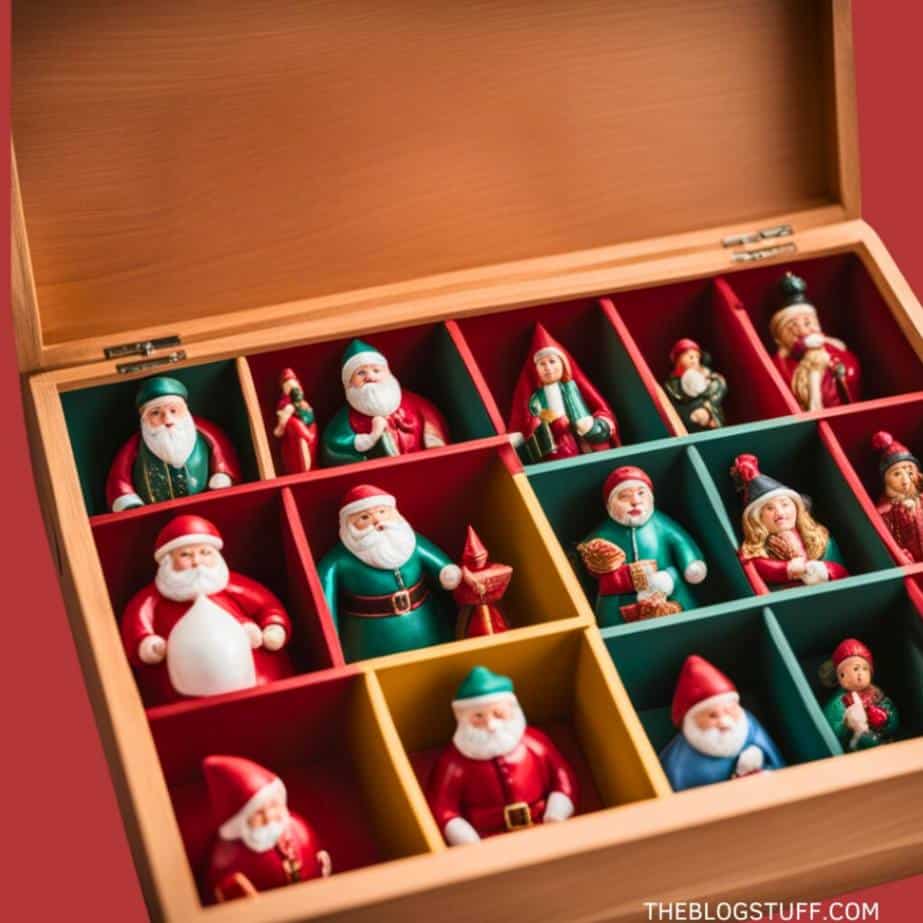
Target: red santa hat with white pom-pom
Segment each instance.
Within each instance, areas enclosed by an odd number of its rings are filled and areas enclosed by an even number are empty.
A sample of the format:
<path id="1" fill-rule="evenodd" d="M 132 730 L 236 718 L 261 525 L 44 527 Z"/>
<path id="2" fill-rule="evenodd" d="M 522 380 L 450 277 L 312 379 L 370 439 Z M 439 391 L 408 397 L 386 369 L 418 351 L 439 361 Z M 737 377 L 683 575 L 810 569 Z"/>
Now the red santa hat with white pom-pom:
<path id="1" fill-rule="evenodd" d="M 760 471 L 758 458 L 750 453 L 737 456 L 730 472 L 744 507 L 743 514 L 754 518 L 766 502 L 780 496 L 787 496 L 797 504 L 806 504 L 806 500 L 802 495 L 765 474 Z"/>
<path id="2" fill-rule="evenodd" d="M 167 554 L 179 548 L 190 545 L 209 545 L 219 550 L 223 547 L 223 540 L 220 533 L 213 523 L 203 517 L 192 515 L 180 515 L 171 520 L 160 532 L 156 538 L 154 558 L 159 564 Z"/>
<path id="3" fill-rule="evenodd" d="M 218 831 L 221 838 L 228 841 L 240 839 L 249 817 L 255 811 L 275 800 L 286 801 L 286 789 L 280 778 L 255 762 L 236 756 L 214 755 L 204 758 L 203 768 L 215 821 L 220 825 Z"/>
<path id="4" fill-rule="evenodd" d="M 383 490 L 372 485 L 364 484 L 351 488 L 342 499 L 339 511 L 340 521 L 344 522 L 349 516 L 365 510 L 377 507 L 385 507 L 396 508 L 396 498 Z"/>
<path id="5" fill-rule="evenodd" d="M 653 492 L 653 484 L 647 473 L 641 468 L 634 466 L 620 466 L 612 471 L 606 479 L 603 488 L 603 495 L 604 503 L 608 507 L 612 494 L 618 490 L 634 486 L 645 486 Z"/>
<path id="6" fill-rule="evenodd" d="M 699 655 L 689 655 L 683 664 L 674 694 L 671 713 L 672 721 L 677 728 L 681 728 L 686 717 L 703 709 L 727 702 L 739 702 L 739 695 L 735 686 L 727 676 Z"/>

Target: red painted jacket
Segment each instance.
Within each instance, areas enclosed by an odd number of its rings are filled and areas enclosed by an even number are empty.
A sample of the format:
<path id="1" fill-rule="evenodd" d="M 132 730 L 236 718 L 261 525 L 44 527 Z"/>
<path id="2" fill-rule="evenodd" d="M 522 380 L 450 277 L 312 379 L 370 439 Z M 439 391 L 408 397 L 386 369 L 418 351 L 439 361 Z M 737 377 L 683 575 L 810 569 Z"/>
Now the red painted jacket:
<path id="1" fill-rule="evenodd" d="M 289 474 L 305 472 L 315 467 L 316 449 L 318 434 L 316 422 L 306 423 L 295 412 L 288 419 L 281 440 L 280 452 L 283 463 L 284 473 Z M 293 405 L 292 397 L 286 395 L 277 402 L 277 411 L 285 410 Z M 307 451 L 308 459 L 304 458 Z"/>
<path id="2" fill-rule="evenodd" d="M 403 391 L 400 405 L 395 412 L 386 417 L 387 423 L 386 432 L 391 438 L 401 455 L 425 449 L 423 432 L 427 426 L 447 445 L 449 441 L 448 428 L 441 412 L 429 401 L 421 396 L 411 392 Z M 355 434 L 367 434 L 371 432 L 373 418 L 350 407 L 349 412 L 349 425 Z"/>
<path id="3" fill-rule="evenodd" d="M 428 796 L 431 808 L 441 831 L 451 819 L 460 816 L 469 822 L 482 837 L 505 832 L 504 807 L 519 802 L 528 803 L 533 823 L 541 823 L 548 795 L 556 791 L 566 795 L 576 806 L 578 802 L 578 784 L 575 773 L 548 737 L 543 732 L 528 726 L 520 743 L 506 756 L 484 760 L 471 759 L 461 754 L 454 744 L 447 745 L 434 767 L 428 784 Z"/>
<path id="4" fill-rule="evenodd" d="M 902 502 L 893 502 L 886 497 L 882 497 L 878 505 L 878 509 L 888 528 L 897 543 L 913 562 L 923 562 L 923 502 L 919 501 L 911 508 L 906 507 Z"/>
<path id="5" fill-rule="evenodd" d="M 751 562 L 766 584 L 771 585 L 800 586 L 803 581 L 791 579 L 788 574 L 789 561 L 766 556 L 746 559 Z M 821 560 L 826 568 L 829 580 L 836 580 L 849 576 L 847 569 L 841 564 L 834 560 Z M 791 540 L 797 541 L 800 546 L 800 554 L 804 556 L 804 548 L 798 533 L 794 531 L 791 535 Z M 831 547 L 828 543 L 828 553 Z"/>
<path id="6" fill-rule="evenodd" d="M 824 407 L 832 407 L 861 400 L 861 371 L 857 357 L 839 341 L 826 337 L 824 347 L 831 357 L 831 362 L 823 374 L 821 385 L 821 399 Z M 806 350 L 803 337 L 795 343 L 788 356 L 776 351 L 772 358 L 774 363 L 779 370 L 786 384 L 790 386 L 795 372 Z M 843 373 L 840 378 L 834 372 L 838 366 L 842 366 Z"/>

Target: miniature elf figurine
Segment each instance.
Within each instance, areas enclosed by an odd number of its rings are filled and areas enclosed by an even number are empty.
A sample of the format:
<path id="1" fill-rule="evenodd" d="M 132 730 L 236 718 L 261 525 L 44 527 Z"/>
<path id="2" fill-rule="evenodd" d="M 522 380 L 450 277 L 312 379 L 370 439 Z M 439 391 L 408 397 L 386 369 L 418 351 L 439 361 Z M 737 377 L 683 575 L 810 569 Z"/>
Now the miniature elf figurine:
<path id="1" fill-rule="evenodd" d="M 213 523 L 197 515 L 180 515 L 171 520 L 157 535 L 154 559 L 158 565 L 156 578 L 131 598 L 121 619 L 121 634 L 125 652 L 135 671 L 146 705 L 159 705 L 187 697 L 214 695 L 249 688 L 292 675 L 294 671 L 285 648 L 291 635 L 291 623 L 280 600 L 260 583 L 230 570 L 220 552 L 224 541 Z"/>
<path id="2" fill-rule="evenodd" d="M 722 427 L 725 423 L 722 403 L 727 393 L 727 384 L 724 376 L 710 368 L 710 358 L 703 353 L 698 343 L 692 339 L 684 338 L 677 341 L 670 350 L 671 374 L 664 383 L 665 390 L 689 432 L 697 432 Z"/>
<path id="3" fill-rule="evenodd" d="M 348 406 L 340 409 L 322 435 L 322 457 L 325 465 L 334 466 L 375 458 L 403 455 L 411 452 L 444 446 L 449 442 L 448 428 L 440 411 L 430 402 L 419 395 L 403 390 L 389 368 L 387 359 L 372 346 L 355 338 L 343 354 L 341 376 Z"/>
<path id="4" fill-rule="evenodd" d="M 752 561 L 756 570 L 768 585 L 794 586 L 799 582 L 809 586 L 849 576 L 836 543 L 828 530 L 811 516 L 807 499 L 796 491 L 761 473 L 757 457 L 751 454 L 738 455 L 730 472 L 743 504 L 742 522 L 743 542 L 738 554 L 743 561 Z"/>
<path id="5" fill-rule="evenodd" d="M 620 445 L 615 415 L 607 403 L 562 345 L 552 338 L 541 324 L 537 324 L 532 338 L 528 359 L 520 374 L 514 393 L 509 429 L 520 443 L 517 447 L 522 458 L 527 463 L 571 457 L 584 453 L 603 450 Z"/>
<path id="6" fill-rule="evenodd" d="M 739 704 L 739 693 L 729 678 L 705 659 L 697 655 L 690 655 L 683 663 L 672 703 L 672 722 L 679 732 L 660 753 L 660 760 L 674 792 L 782 768 L 785 763 L 774 742 L 756 718 Z"/>
<path id="7" fill-rule="evenodd" d="M 332 874 L 330 853 L 319 847 L 317 834 L 301 816 L 288 810 L 286 788 L 281 779 L 255 762 L 236 756 L 215 755 L 204 758 L 203 767 L 217 832 L 208 860 L 207 873 L 208 889 L 218 903 L 275 888 Z"/>
<path id="8" fill-rule="evenodd" d="M 689 586 L 701 583 L 708 574 L 701 550 L 691 536 L 671 517 L 655 508 L 652 480 L 641 468 L 622 465 L 611 472 L 603 486 L 603 499 L 609 517 L 588 535 L 578 547 L 585 567 L 598 581 L 596 613 L 601 628 L 695 608 L 696 602 Z"/>
<path id="9" fill-rule="evenodd" d="M 272 434 L 281 441 L 281 455 L 284 472 L 290 474 L 309 471 L 313 466 L 313 459 L 317 437 L 317 427 L 313 409 L 306 399 L 299 380 L 292 369 L 286 367 L 280 375 L 280 386 L 282 393 L 277 405 L 277 424 Z"/>
<path id="10" fill-rule="evenodd" d="M 453 639 L 449 601 L 439 590 L 455 590 L 462 578 L 462 571 L 441 549 L 415 531 L 398 510 L 395 497 L 372 485 L 360 485 L 346 492 L 339 511 L 339 542 L 320 562 L 318 569 L 322 586 L 347 662 L 438 644 Z"/>
<path id="11" fill-rule="evenodd" d="M 872 439 L 872 448 L 881 454 L 879 468 L 883 483 L 883 491 L 879 499 L 877 508 L 898 545 L 911 562 L 923 562 L 923 502 L 920 497 L 923 484 L 919 461 L 908 448 L 896 440 L 888 432 L 877 432 Z"/>
<path id="12" fill-rule="evenodd" d="M 846 752 L 868 749 L 893 740 L 899 728 L 899 719 L 896 707 L 880 688 L 872 683 L 874 664 L 870 650 L 859 640 L 850 638 L 843 641 L 835 648 L 830 661 L 821 666 L 821 678 L 831 685 L 838 684 L 841 690 L 824 707 L 825 716 Z"/>
<path id="13" fill-rule="evenodd" d="M 833 407 L 858 401 L 861 393 L 861 371 L 858 359 L 841 340 L 826 336 L 822 331 L 815 307 L 807 300 L 805 280 L 789 272 L 779 282 L 780 306 L 769 321 L 771 334 L 778 347 L 773 360 L 803 410 L 818 410 L 825 407 Z"/>
<path id="14" fill-rule="evenodd" d="M 187 405 L 188 391 L 181 381 L 167 377 L 154 377 L 141 382 L 135 401 L 140 417 L 140 432 L 133 435 L 118 452 L 109 471 L 106 488 L 107 504 L 114 512 L 230 486 L 241 479 L 239 462 L 230 440 L 214 423 L 191 415 Z"/>
<path id="15" fill-rule="evenodd" d="M 455 600 L 460 607 L 455 637 L 460 639 L 500 633 L 508 630 L 508 625 L 498 605 L 512 579 L 513 569 L 508 565 L 488 561 L 488 552 L 474 529 L 469 524 L 461 564 L 462 581 L 453 593 Z"/>
<path id="16" fill-rule="evenodd" d="M 579 798 L 576 773 L 544 733 L 528 725 L 515 694 L 512 680 L 476 665 L 461 684 L 452 705 L 458 726 L 451 743 L 445 747 L 431 773 L 426 791 L 430 807 L 448 845 L 455 846 L 478 842 L 482 838 L 539 824 L 565 821 L 574 815 Z"/>

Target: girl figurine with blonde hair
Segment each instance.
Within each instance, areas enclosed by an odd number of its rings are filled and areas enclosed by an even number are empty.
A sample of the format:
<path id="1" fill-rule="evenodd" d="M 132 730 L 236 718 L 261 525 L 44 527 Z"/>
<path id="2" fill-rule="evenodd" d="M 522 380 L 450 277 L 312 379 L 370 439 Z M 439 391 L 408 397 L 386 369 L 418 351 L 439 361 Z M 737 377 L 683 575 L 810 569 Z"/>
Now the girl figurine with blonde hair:
<path id="1" fill-rule="evenodd" d="M 743 503 L 742 524 L 743 541 L 739 553 L 742 560 L 752 562 L 757 572 L 767 584 L 777 586 L 814 585 L 848 576 L 838 548 L 828 529 L 812 517 L 806 497 L 759 471 L 758 457 L 750 454 L 738 455 L 730 472 Z"/>

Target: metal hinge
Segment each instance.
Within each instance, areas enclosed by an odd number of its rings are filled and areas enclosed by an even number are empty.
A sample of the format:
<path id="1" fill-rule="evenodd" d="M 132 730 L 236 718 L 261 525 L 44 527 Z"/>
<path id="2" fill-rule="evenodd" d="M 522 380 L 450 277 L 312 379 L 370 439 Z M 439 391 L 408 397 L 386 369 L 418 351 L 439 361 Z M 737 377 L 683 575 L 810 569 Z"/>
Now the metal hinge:
<path id="1" fill-rule="evenodd" d="M 741 234 L 727 236 L 721 240 L 722 247 L 727 248 L 760 242 L 764 240 L 775 239 L 794 235 L 794 227 L 790 224 L 782 224 Z"/>
<path id="2" fill-rule="evenodd" d="M 150 357 L 157 351 L 181 345 L 181 337 L 177 335 L 158 338 L 106 347 L 104 349 L 105 358 L 110 359 L 134 355 Z M 162 356 L 151 358 L 146 358 L 141 361 L 121 363 L 117 364 L 116 368 L 119 373 L 126 374 L 175 363 L 181 361 L 186 358 L 186 351 L 179 349 Z"/>
<path id="3" fill-rule="evenodd" d="M 731 257 L 733 262 L 751 262 L 764 260 L 787 253 L 792 253 L 797 252 L 797 246 L 793 243 L 786 243 L 773 246 L 751 250 L 745 250 L 735 251 Z"/>

